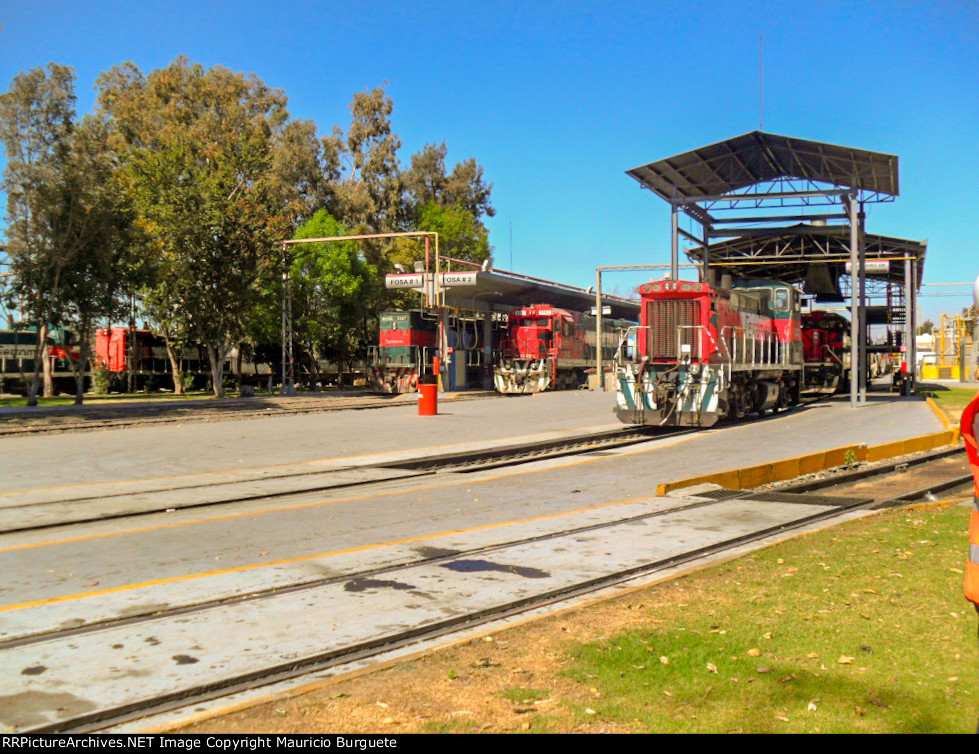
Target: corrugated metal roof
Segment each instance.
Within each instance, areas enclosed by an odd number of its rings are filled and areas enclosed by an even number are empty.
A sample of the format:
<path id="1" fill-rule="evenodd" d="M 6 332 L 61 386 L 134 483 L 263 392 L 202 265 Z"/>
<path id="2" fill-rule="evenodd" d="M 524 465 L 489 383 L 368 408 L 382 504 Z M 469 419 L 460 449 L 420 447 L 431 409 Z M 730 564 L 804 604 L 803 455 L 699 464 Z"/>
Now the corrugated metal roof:
<path id="1" fill-rule="evenodd" d="M 898 156 L 755 131 L 626 171 L 641 184 L 668 201 L 675 197 L 687 199 L 725 194 L 750 186 L 783 178 L 795 178 L 894 196 L 898 196 Z"/>

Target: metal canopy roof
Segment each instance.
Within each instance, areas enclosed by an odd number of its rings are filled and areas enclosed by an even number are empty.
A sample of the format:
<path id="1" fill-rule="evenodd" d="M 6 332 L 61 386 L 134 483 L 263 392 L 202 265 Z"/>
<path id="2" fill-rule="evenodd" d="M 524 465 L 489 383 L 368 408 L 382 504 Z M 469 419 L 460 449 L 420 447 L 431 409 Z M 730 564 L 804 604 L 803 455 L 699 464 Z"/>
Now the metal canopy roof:
<path id="1" fill-rule="evenodd" d="M 710 266 L 743 277 L 775 278 L 790 283 L 804 283 L 806 292 L 815 293 L 820 300 L 835 300 L 818 294 L 839 291 L 839 278 L 847 274 L 850 251 L 848 228 L 796 226 L 784 229 L 784 234 L 765 237 L 744 237 L 709 245 Z M 916 258 L 917 273 L 916 278 L 919 289 L 923 276 L 927 243 L 865 233 L 863 243 L 868 263 L 892 260 L 885 271 L 873 265 L 868 266 L 866 277 L 904 285 L 904 257 Z M 703 250 L 699 246 L 685 251 L 691 261 L 702 262 Z"/>
<path id="2" fill-rule="evenodd" d="M 875 193 L 891 197 L 898 195 L 898 156 L 755 131 L 626 171 L 642 185 L 669 202 L 674 198 L 696 201 L 700 197 L 722 195 L 753 185 L 785 178 L 794 178 Z"/>
<path id="3" fill-rule="evenodd" d="M 493 269 L 485 271 L 440 272 L 440 282 L 445 293 L 445 304 L 450 307 L 481 312 L 508 312 L 520 307 L 535 304 L 544 304 L 575 311 L 588 311 L 595 306 L 596 298 L 593 290 L 540 279 L 506 271 Z M 640 301 L 602 294 L 602 304 L 611 308 L 611 317 L 633 320 L 638 320 Z M 425 273 L 386 275 L 386 288 L 391 289 L 413 290 L 422 293 L 425 289 Z"/>

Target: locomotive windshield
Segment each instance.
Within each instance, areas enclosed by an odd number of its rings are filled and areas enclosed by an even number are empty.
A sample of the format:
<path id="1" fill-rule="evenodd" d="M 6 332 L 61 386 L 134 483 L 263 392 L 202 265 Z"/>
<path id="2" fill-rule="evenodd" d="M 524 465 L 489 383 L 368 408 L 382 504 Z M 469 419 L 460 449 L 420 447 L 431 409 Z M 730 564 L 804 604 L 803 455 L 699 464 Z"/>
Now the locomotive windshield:
<path id="1" fill-rule="evenodd" d="M 521 326 L 528 327 L 532 327 L 534 326 L 544 328 L 550 328 L 550 320 L 547 318 L 527 318 L 522 321 Z"/>
<path id="2" fill-rule="evenodd" d="M 789 307 L 789 294 L 788 290 L 783 288 L 775 290 L 775 306 L 778 311 L 788 311 Z"/>

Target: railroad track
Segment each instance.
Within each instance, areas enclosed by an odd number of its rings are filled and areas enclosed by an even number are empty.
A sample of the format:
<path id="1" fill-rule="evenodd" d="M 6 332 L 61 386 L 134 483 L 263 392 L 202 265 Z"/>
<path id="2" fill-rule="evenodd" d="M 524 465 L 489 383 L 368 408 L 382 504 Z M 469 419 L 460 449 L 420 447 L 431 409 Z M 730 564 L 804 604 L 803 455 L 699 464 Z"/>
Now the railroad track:
<path id="1" fill-rule="evenodd" d="M 190 400 L 179 401 L 155 399 L 132 405 L 92 404 L 76 407 L 29 409 L 7 413 L 0 417 L 0 437 L 101 430 L 156 424 L 243 420 L 265 417 L 349 410 L 362 410 L 411 405 L 413 396 L 395 396 L 361 392 L 349 396 L 337 393 L 293 396 L 260 396 L 249 398 Z M 472 400 L 505 397 L 493 392 L 473 391 L 453 394 L 449 401 Z M 831 397 L 826 395 L 805 397 L 802 404 L 809 404 Z"/>
<path id="2" fill-rule="evenodd" d="M 118 519 L 278 498 L 395 483 L 438 473 L 472 473 L 535 461 L 625 447 L 660 437 L 687 434 L 695 430 L 656 431 L 645 428 L 625 428 L 581 433 L 555 438 L 445 453 L 393 454 L 378 460 L 357 459 L 332 463 L 328 469 L 312 468 L 308 465 L 229 472 L 227 476 L 202 474 L 153 480 L 86 485 L 82 487 L 0 493 L 0 533 L 24 532 L 65 525 Z"/>
<path id="3" fill-rule="evenodd" d="M 412 399 L 364 392 L 348 396 L 336 393 L 290 397 L 272 396 L 247 398 L 192 400 L 177 401 L 156 399 L 129 405 L 97 404 L 77 407 L 29 409 L 4 414 L 0 419 L 0 437 L 80 431 L 89 431 L 158 424 L 238 420 L 321 412 L 374 409 L 394 406 L 411 407 Z M 497 397 L 492 393 L 474 391 L 452 395 L 452 401 Z"/>
<path id="4" fill-rule="evenodd" d="M 61 487 L 47 495 L 43 489 L 0 493 L 0 533 L 24 532 L 43 528 L 172 512 L 178 510 L 225 505 L 390 483 L 435 473 L 471 473 L 582 453 L 612 450 L 665 437 L 678 437 L 702 431 L 696 428 L 658 428 L 639 426 L 624 426 L 610 430 L 576 433 L 551 439 L 488 446 L 483 448 L 413 455 L 393 454 L 375 461 L 336 462 L 324 469 L 307 464 L 229 472 L 222 480 L 217 473 L 198 474 L 137 482 L 96 483 L 77 488 Z M 738 423 L 742 425 L 765 421 L 767 417 L 752 417 Z"/>
<path id="5" fill-rule="evenodd" d="M 222 599 L 204 600 L 169 610 L 158 607 L 121 619 L 95 621 L 80 627 L 41 632 L 27 628 L 0 641 L 0 669 L 9 677 L 42 678 L 60 690 L 46 712 L 19 709 L 7 699 L 0 721 L 17 731 L 56 732 L 101 730 L 169 709 L 177 709 L 244 690 L 337 669 L 345 665 L 569 599 L 848 514 L 898 504 L 942 490 L 971 484 L 971 474 L 947 474 L 926 484 L 906 483 L 904 492 L 879 497 L 827 496 L 824 490 L 922 470 L 962 453 L 960 449 L 950 449 L 867 469 L 823 479 L 765 490 L 699 492 L 694 498 L 650 498 L 552 521 L 546 530 L 521 535 L 502 526 L 496 536 L 467 542 L 464 537 L 432 539 L 406 557 L 394 553 L 383 566 L 351 568 L 343 573 Z M 260 636 L 274 617 L 301 637 L 279 628 L 275 640 Z M 104 668 L 107 646 L 135 653 Z M 702 520 L 730 523 L 709 533 L 690 524 Z M 671 535 L 686 531 L 682 546 Z M 224 627 L 216 638 L 214 626 Z"/>

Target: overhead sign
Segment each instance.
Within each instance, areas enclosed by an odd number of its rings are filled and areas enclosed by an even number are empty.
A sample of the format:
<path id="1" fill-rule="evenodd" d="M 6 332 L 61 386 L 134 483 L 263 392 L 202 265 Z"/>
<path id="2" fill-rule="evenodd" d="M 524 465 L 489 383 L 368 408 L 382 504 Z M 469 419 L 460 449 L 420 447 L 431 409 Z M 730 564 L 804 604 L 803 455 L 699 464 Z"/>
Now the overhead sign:
<path id="1" fill-rule="evenodd" d="M 477 283 L 477 272 L 473 272 L 451 273 L 441 273 L 440 276 L 442 284 L 447 287 L 456 286 L 475 286 Z"/>
<path id="2" fill-rule="evenodd" d="M 423 288 L 424 284 L 424 274 L 401 274 L 397 275 L 386 275 L 386 287 L 389 289 L 406 289 Z"/>
<path id="3" fill-rule="evenodd" d="M 874 260 L 865 260 L 865 272 L 875 274 L 888 273 L 890 269 L 890 260 L 884 260 L 874 259 Z M 851 266 L 851 262 L 847 261 L 845 267 L 847 274 L 852 274 Z"/>
<path id="4" fill-rule="evenodd" d="M 402 274 L 387 275 L 385 281 L 386 289 L 407 289 L 423 291 L 425 283 L 425 273 L 410 273 Z M 468 287 L 477 285 L 477 271 L 470 272 L 446 272 L 439 275 L 440 282 L 443 287 Z"/>

